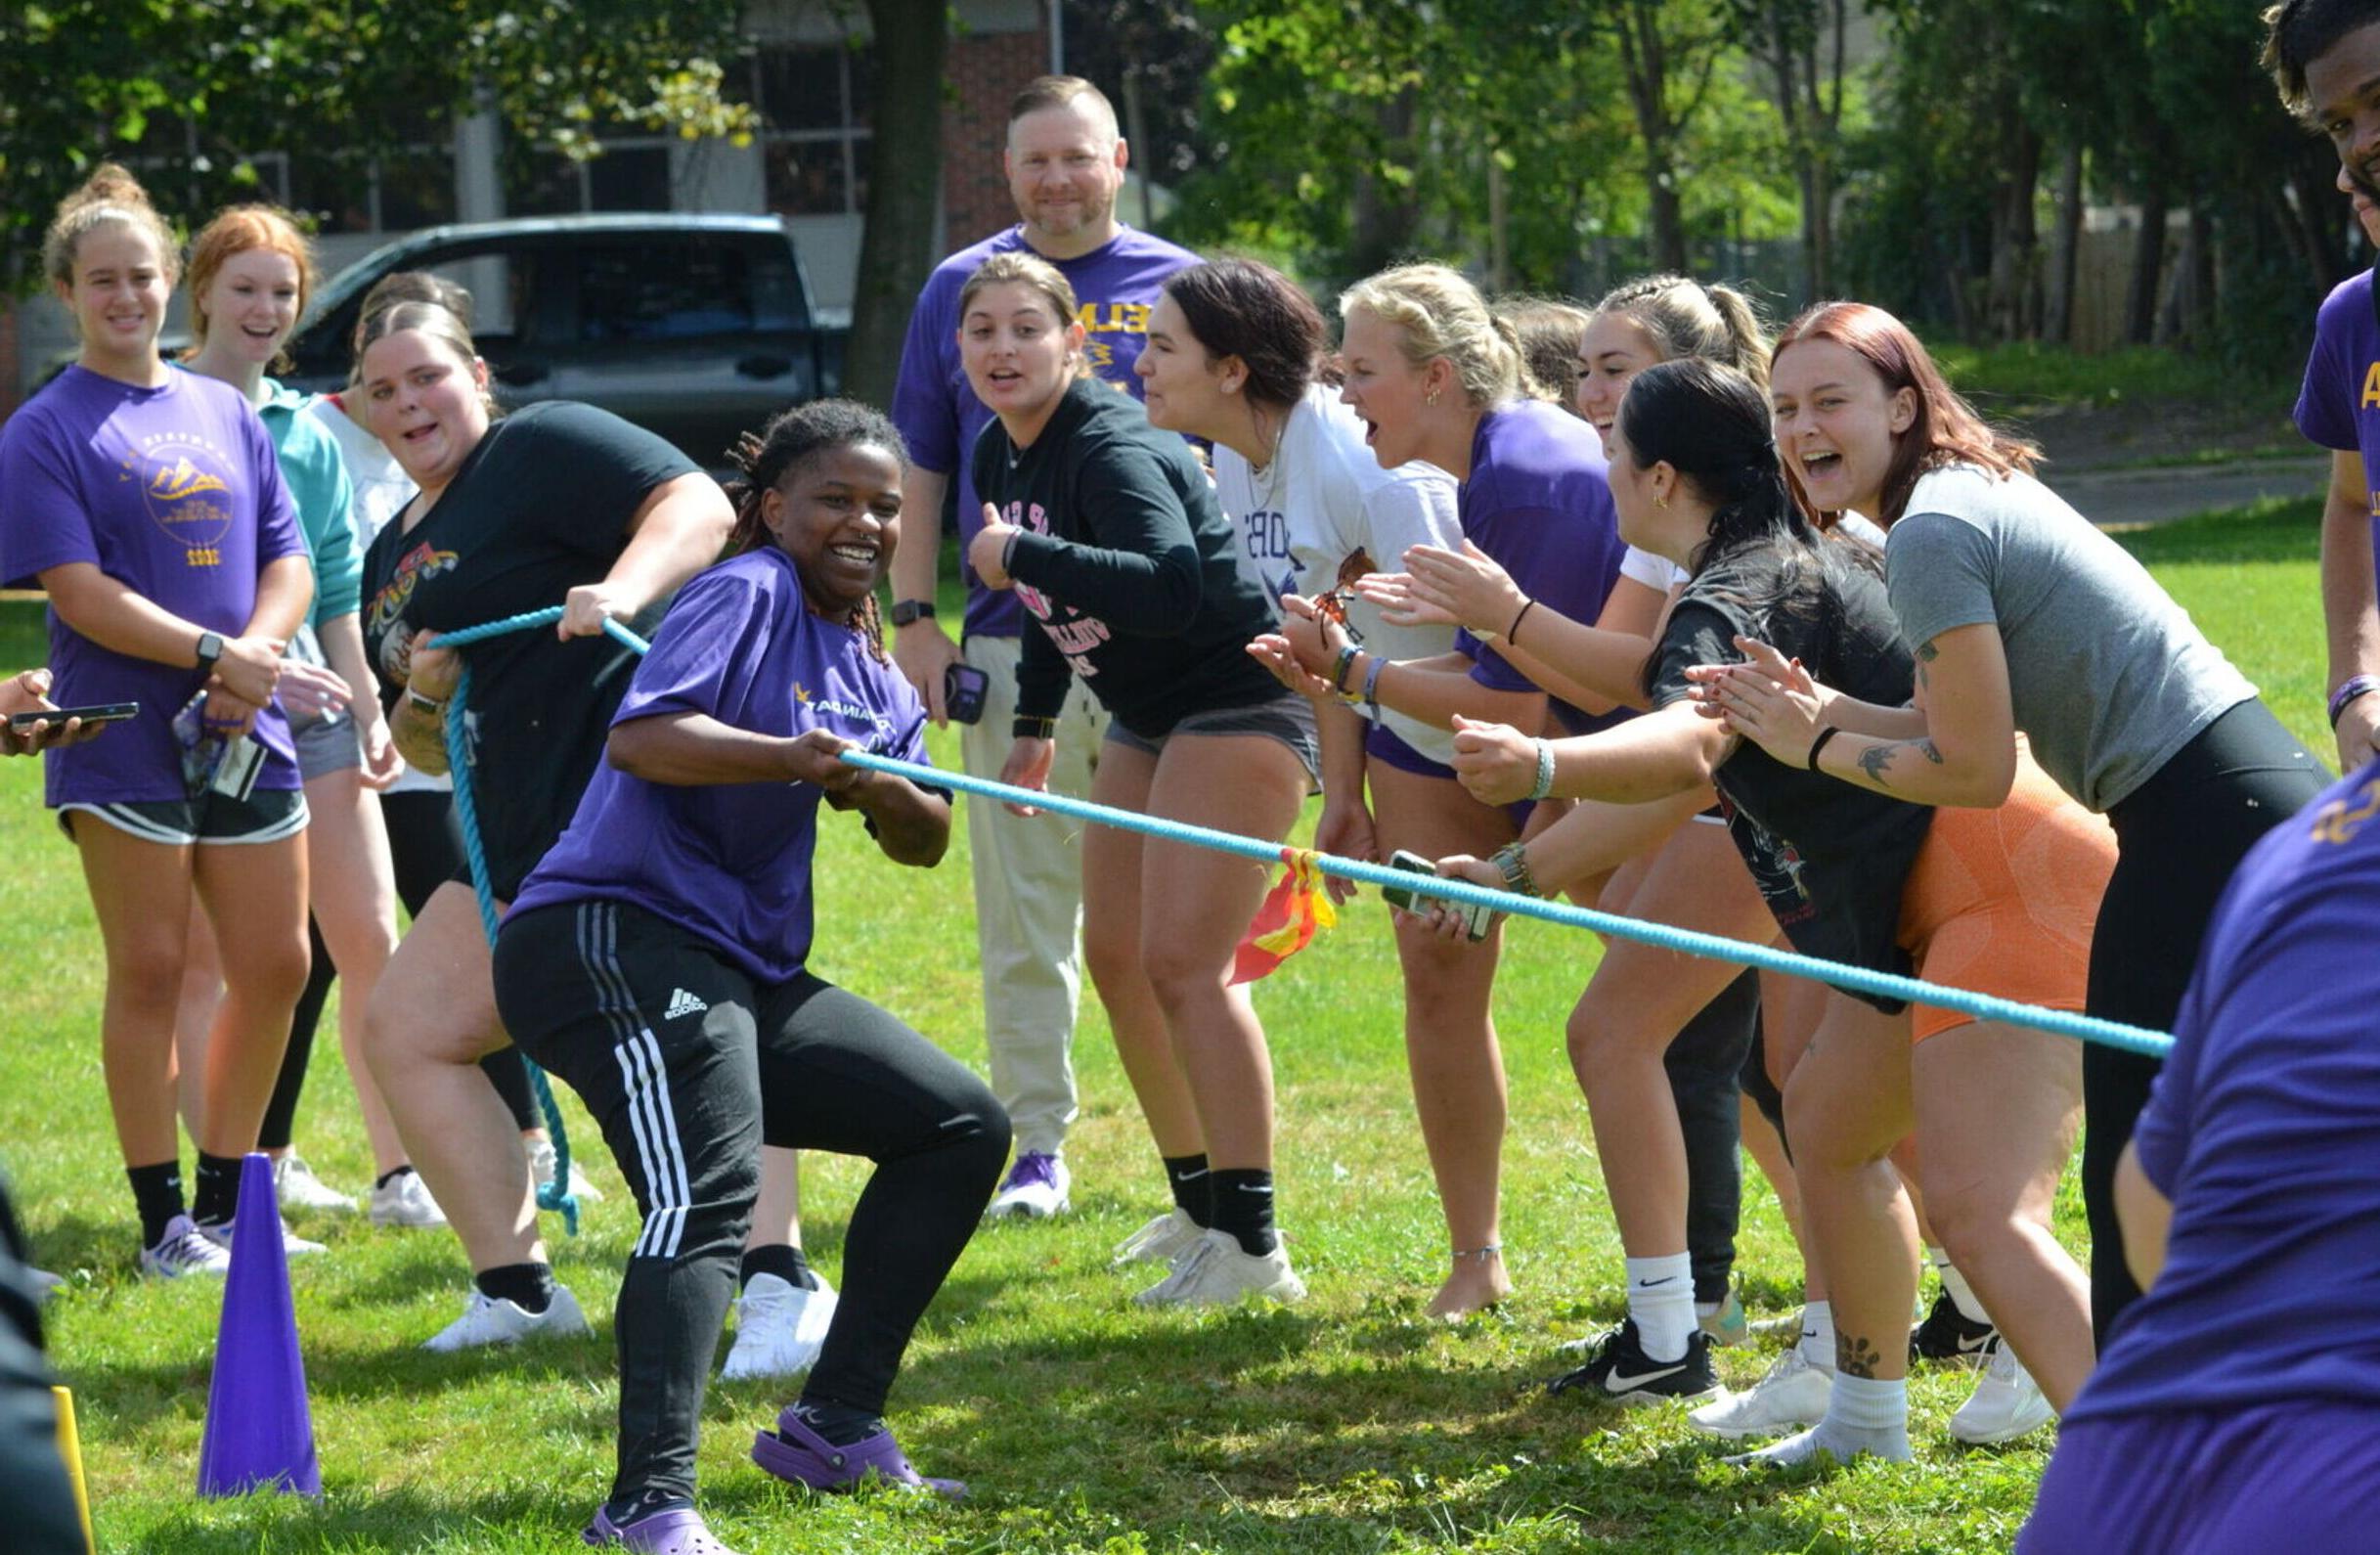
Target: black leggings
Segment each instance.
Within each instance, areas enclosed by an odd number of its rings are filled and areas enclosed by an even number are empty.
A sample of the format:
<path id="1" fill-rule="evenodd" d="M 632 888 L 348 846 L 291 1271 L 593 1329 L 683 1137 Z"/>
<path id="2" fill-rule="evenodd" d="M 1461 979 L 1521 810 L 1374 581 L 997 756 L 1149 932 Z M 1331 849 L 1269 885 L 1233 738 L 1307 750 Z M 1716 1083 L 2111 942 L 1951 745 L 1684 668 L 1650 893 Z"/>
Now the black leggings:
<path id="1" fill-rule="evenodd" d="M 981 1079 L 888 1013 L 806 972 L 783 984 L 759 984 L 690 932 L 631 905 L 588 901 L 531 910 L 505 922 L 494 956 L 497 1004 L 516 1044 L 577 1090 L 600 1125 L 644 1218 L 622 1283 L 614 1319 L 621 1373 L 618 1464 L 611 1504 L 691 1499 L 702 1398 L 758 1188 L 760 1144 L 861 1156 L 877 1164 L 848 1222 L 842 1297 L 803 1398 L 880 1413 L 913 1330 L 979 1222 L 1009 1150 L 1009 1121 Z"/>
<path id="2" fill-rule="evenodd" d="M 2326 785 L 2329 777 L 2314 757 L 2284 730 L 2261 700 L 2249 700 L 2223 714 L 2108 814 L 2120 852 L 2099 909 L 2090 959 L 2087 1013 L 2162 1031 L 2172 1029 L 2217 900 L 2244 854 L 2270 829 L 2292 816 Z M 2124 1261 L 2112 1187 L 2116 1167 L 2162 1062 L 2089 1043 L 2082 1053 L 2086 1125 L 2082 1183 L 2092 1241 L 2092 1291 L 2094 1335 L 2103 1354 L 2121 1313 L 2140 1293 Z"/>
<path id="3" fill-rule="evenodd" d="M 418 915 L 438 886 L 457 876 L 463 866 L 463 850 L 449 792 L 421 790 L 378 795 L 389 840 L 398 896 L 409 913 Z M 337 973 L 317 923 L 309 916 L 312 963 L 308 981 L 293 1011 L 291 1029 L 276 1084 L 260 1128 L 258 1148 L 269 1151 L 286 1150 L 292 1142 L 295 1117 L 319 1022 Z M 522 1131 L 540 1125 L 527 1075 L 518 1053 L 507 1047 L 482 1058 L 481 1064 Z"/>
<path id="4" fill-rule="evenodd" d="M 1746 969 L 1684 1026 L 1663 1056 L 1684 1138 L 1688 1171 L 1687 1236 L 1697 1303 L 1724 1303 L 1731 1282 L 1741 1199 L 1740 1076 L 1755 1036 L 1759 1014 L 1758 973 Z"/>

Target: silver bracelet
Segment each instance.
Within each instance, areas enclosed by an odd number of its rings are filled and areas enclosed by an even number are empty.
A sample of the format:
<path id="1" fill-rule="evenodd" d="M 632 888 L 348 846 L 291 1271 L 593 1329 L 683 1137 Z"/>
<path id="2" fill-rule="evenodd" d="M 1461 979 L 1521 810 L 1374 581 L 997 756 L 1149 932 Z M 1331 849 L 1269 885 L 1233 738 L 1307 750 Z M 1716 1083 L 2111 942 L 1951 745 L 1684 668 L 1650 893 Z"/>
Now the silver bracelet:
<path id="1" fill-rule="evenodd" d="M 1551 796 L 1555 778 L 1555 754 L 1551 741 L 1539 737 L 1535 742 L 1537 758 L 1536 779 L 1527 797 L 1530 801 L 1541 801 Z"/>

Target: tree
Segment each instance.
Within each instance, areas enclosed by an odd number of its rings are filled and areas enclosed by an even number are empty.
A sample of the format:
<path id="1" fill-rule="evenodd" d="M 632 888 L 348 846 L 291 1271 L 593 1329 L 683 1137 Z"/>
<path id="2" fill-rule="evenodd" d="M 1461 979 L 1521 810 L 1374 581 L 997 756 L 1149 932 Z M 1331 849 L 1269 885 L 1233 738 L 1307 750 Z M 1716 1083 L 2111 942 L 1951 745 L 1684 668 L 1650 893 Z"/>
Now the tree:
<path id="1" fill-rule="evenodd" d="M 1773 100 L 1781 116 L 1800 197 L 1804 293 L 1813 300 L 1831 295 L 1832 203 L 1839 162 L 1846 84 L 1845 58 L 1851 0 L 1735 0 L 1739 26 L 1771 79 Z"/>
<path id="2" fill-rule="evenodd" d="M 734 8 L 694 0 L 409 0 L 403 5 L 339 3 L 335 0 L 156 0 L 131 5 L 99 0 L 42 0 L 0 9 L 0 231 L 16 285 L 33 280 L 32 243 L 54 203 L 104 156 L 135 158 L 165 200 L 194 215 L 224 200 L 253 196 L 252 152 L 283 145 L 301 123 L 311 144 L 340 147 L 349 164 L 395 148 L 484 94 L 515 136 L 582 156 L 595 154 L 595 125 L 623 122 L 687 136 L 750 134 L 751 111 L 722 99 L 719 61 L 741 50 Z"/>
<path id="3" fill-rule="evenodd" d="M 942 75 L 949 29 L 948 0 L 867 0 L 879 81 L 872 114 L 870 175 L 843 392 L 870 404 L 891 404 L 908 314 L 934 264 L 935 222 L 942 177 Z"/>

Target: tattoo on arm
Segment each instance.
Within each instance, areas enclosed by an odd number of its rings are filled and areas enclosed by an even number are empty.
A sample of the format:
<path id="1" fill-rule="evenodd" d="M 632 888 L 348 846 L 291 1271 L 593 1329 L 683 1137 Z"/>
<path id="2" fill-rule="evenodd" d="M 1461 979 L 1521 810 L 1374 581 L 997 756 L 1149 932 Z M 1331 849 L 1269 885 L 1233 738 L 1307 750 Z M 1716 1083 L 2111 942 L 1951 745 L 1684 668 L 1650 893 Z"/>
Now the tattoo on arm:
<path id="1" fill-rule="evenodd" d="M 1903 751 L 1915 751 L 1934 766 L 1944 766 L 1944 759 L 1931 737 L 1911 741 L 1895 741 L 1871 745 L 1861 750 L 1856 759 L 1861 771 L 1879 788 L 1891 787 L 1886 773 Z"/>
<path id="2" fill-rule="evenodd" d="M 1873 1380 L 1883 1356 L 1868 1338 L 1844 1334 L 1838 1330 L 1835 1344 L 1837 1372 L 1844 1375 Z"/>
<path id="3" fill-rule="evenodd" d="M 1930 642 L 1918 646 L 1916 651 L 1919 660 L 1930 663 L 1938 657 L 1938 650 L 1934 643 Z"/>

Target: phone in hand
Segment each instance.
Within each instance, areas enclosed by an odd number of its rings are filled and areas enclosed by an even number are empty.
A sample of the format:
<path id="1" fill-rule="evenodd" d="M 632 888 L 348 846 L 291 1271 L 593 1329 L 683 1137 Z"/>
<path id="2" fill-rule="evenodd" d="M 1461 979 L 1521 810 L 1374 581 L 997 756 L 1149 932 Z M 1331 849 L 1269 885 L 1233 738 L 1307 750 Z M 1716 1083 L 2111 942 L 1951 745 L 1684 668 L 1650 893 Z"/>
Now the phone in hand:
<path id="1" fill-rule="evenodd" d="M 946 711 L 950 721 L 970 725 L 979 722 L 983 714 L 990 686 L 990 675 L 981 668 L 954 661 L 947 669 L 944 688 Z"/>
<path id="2" fill-rule="evenodd" d="M 1444 902 L 1448 909 L 1461 914 L 1469 940 L 1475 943 L 1485 939 L 1494 911 L 1483 906 Z M 1390 907 L 1409 912 L 1425 912 L 1431 901 L 1445 902 L 1442 898 L 1426 898 L 1413 891 L 1397 887 L 1382 886 L 1382 897 Z M 1434 862 L 1406 850 L 1393 851 L 1388 863 L 1389 867 L 1435 877 L 1437 873 Z"/>
<path id="3" fill-rule="evenodd" d="M 125 721 L 137 716 L 141 705 L 136 702 L 97 704 L 15 713 L 8 716 L 11 730 L 25 731 L 38 722 L 63 727 L 67 720 L 78 719 L 86 726 Z"/>

